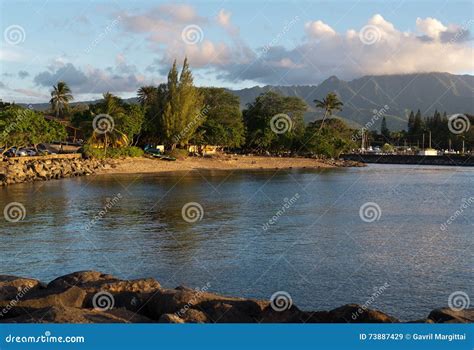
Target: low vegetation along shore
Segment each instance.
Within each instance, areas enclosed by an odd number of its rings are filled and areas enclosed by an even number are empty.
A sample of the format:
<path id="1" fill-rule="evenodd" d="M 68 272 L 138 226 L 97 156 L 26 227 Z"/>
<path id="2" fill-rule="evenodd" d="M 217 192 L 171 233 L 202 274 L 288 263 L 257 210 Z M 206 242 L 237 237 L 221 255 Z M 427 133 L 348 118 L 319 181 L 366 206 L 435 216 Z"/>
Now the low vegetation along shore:
<path id="1" fill-rule="evenodd" d="M 157 280 L 151 278 L 132 280 L 122 280 L 110 275 L 94 271 L 83 271 L 62 276 L 46 284 L 34 279 L 4 275 L 0 275 L 0 323 L 167 323 L 347 323 L 392 323 L 400 321 L 380 311 L 374 310 L 355 304 L 348 304 L 329 311 L 303 311 L 293 304 L 290 295 L 284 292 L 277 292 L 268 300 L 260 300 L 223 296 L 209 292 L 209 284 L 196 290 L 181 286 L 174 289 L 163 288 Z M 456 310 L 445 308 L 433 310 L 425 319 L 412 321 L 422 323 L 466 323 L 474 321 L 474 309 Z"/>

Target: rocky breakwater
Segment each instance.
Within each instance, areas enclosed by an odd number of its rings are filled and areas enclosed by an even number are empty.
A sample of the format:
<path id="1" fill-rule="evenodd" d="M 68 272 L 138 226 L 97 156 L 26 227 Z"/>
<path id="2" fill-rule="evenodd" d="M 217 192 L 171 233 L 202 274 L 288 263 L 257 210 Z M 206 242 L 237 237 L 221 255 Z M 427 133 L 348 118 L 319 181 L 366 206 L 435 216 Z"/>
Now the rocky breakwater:
<path id="1" fill-rule="evenodd" d="M 6 185 L 25 182 L 40 181 L 78 176 L 90 175 L 103 168 L 110 167 L 107 161 L 95 159 L 84 159 L 81 154 L 71 154 L 69 155 L 57 155 L 47 156 L 11 158 L 0 162 L 0 185 Z"/>
<path id="2" fill-rule="evenodd" d="M 110 275 L 94 271 L 83 271 L 62 276 L 46 284 L 34 279 L 12 276 L 0 275 L 0 323 L 190 323 L 254 323 L 258 322 L 273 323 L 346 323 L 352 322 L 367 323 L 387 323 L 400 322 L 395 318 L 377 310 L 365 309 L 361 312 L 362 305 L 350 304 L 328 311 L 303 311 L 291 304 L 284 307 L 277 303 L 276 307 L 270 301 L 229 297 L 211 293 L 204 289 L 193 289 L 182 287 L 171 289 L 163 288 L 158 281 L 151 278 L 132 280 L 122 280 Z M 474 309 L 456 311 L 446 308 L 434 310 L 425 319 L 414 322 L 467 323 L 474 321 Z M 358 318 L 352 317 L 358 311 Z"/>

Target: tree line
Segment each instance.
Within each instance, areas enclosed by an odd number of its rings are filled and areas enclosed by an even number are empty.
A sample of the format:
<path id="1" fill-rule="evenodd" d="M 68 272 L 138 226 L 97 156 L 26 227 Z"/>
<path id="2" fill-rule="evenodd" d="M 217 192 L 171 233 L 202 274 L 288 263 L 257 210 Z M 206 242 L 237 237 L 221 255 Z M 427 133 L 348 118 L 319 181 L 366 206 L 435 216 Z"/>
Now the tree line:
<path id="1" fill-rule="evenodd" d="M 474 145 L 474 129 L 470 126 L 474 125 L 474 116 L 469 114 L 460 114 L 448 116 L 447 112 L 442 113 L 437 110 L 431 115 L 422 116 L 422 112 L 418 109 L 415 113 L 412 109 L 408 116 L 407 125 L 407 129 L 398 131 L 390 131 L 387 125 L 386 118 L 383 117 L 379 133 L 372 131 L 369 136 L 369 141 L 379 144 L 387 144 L 393 146 L 405 146 L 413 148 L 428 148 L 431 137 L 431 148 L 462 151 L 463 149 L 467 150 Z"/>
<path id="2" fill-rule="evenodd" d="M 164 145 L 167 152 L 187 151 L 189 145 L 205 146 L 214 145 L 232 151 L 240 151 L 263 154 L 314 155 L 330 157 L 338 157 L 341 153 L 356 148 L 358 142 L 354 135 L 358 132 L 333 115 L 344 108 L 336 93 L 331 92 L 323 100 L 314 100 L 314 107 L 322 112 L 322 119 L 306 124 L 303 115 L 309 110 L 306 102 L 298 97 L 284 96 L 274 91 L 263 93 L 241 110 L 239 98 L 224 88 L 208 87 L 196 87 L 186 58 L 180 68 L 175 60 L 168 74 L 167 81 L 157 86 L 143 86 L 137 90 L 137 103 L 129 103 L 109 92 L 104 93 L 99 103 L 71 105 L 73 94 L 66 82 L 58 82 L 51 91 L 50 109 L 43 114 L 54 116 L 56 120 L 46 120 L 42 113 L 14 105 L 4 104 L 0 107 L 0 147 L 4 151 L 12 147 L 22 147 L 55 141 L 63 141 L 66 137 L 65 123 L 77 129 L 83 139 L 85 151 L 97 156 L 116 155 L 139 155 L 143 152 L 136 146 L 153 145 Z M 447 134 L 447 117 L 436 112 L 434 116 L 422 119 L 419 111 L 415 114 L 411 112 L 408 122 L 408 131 L 390 132 L 384 116 L 380 133 L 369 133 L 371 140 L 381 139 L 385 143 L 393 144 L 427 131 L 432 131 L 433 142 L 443 145 L 450 136 L 455 146 L 463 135 L 455 136 Z"/>

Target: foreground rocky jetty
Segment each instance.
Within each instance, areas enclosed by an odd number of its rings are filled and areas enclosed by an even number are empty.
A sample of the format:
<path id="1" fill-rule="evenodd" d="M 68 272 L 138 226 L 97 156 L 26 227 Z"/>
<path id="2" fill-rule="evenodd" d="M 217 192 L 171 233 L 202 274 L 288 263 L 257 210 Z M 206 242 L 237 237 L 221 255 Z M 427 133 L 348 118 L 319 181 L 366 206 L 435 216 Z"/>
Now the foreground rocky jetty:
<path id="1" fill-rule="evenodd" d="M 330 311 L 303 312 L 294 305 L 288 304 L 284 307 L 277 302 L 277 308 L 268 301 L 221 296 L 207 291 L 182 287 L 171 289 L 164 288 L 155 279 L 121 280 L 113 276 L 93 271 L 82 271 L 62 276 L 46 284 L 34 279 L 3 275 L 0 275 L 0 323 L 172 323 L 253 323 L 257 322 L 276 323 L 345 323 L 349 322 L 370 323 L 388 323 L 399 322 L 397 319 L 379 311 L 367 309 L 355 304 L 345 305 Z M 474 309 L 455 311 L 448 309 L 438 309 L 431 312 L 426 319 L 414 322 L 465 323 L 474 322 Z M 353 314 L 359 315 L 354 319 Z"/>
<path id="2" fill-rule="evenodd" d="M 22 157 L 12 158 L 6 161 L 0 162 L 0 185 L 7 185 L 17 183 L 48 180 L 79 176 L 90 175 L 101 169 L 110 166 L 107 161 L 95 159 L 83 159 L 81 154 L 72 154 L 70 155 L 56 155 L 37 157 Z"/>

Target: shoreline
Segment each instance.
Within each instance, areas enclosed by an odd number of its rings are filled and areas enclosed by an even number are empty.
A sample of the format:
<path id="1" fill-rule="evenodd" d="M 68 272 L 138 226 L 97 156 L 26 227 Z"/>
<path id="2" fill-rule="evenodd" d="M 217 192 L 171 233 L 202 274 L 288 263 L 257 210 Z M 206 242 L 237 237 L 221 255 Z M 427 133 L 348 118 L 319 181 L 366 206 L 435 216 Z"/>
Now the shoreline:
<path id="1" fill-rule="evenodd" d="M 348 167 L 362 167 L 366 165 L 357 161 L 338 159 L 339 160 L 306 158 L 300 157 L 273 157 L 221 154 L 211 157 L 189 157 L 172 161 L 168 161 L 147 157 L 132 157 L 117 159 L 105 159 L 83 158 L 81 154 L 65 154 L 61 155 L 10 158 L 0 162 L 0 186 L 37 181 L 43 181 L 89 175 L 99 175 L 128 174 L 132 175 L 166 173 L 181 171 L 190 171 L 209 170 L 213 171 L 279 169 L 326 169 Z"/>
<path id="2" fill-rule="evenodd" d="M 148 174 L 181 171 L 216 170 L 253 170 L 286 169 L 326 169 L 348 167 L 360 167 L 365 165 L 359 162 L 343 160 L 328 160 L 293 157 L 276 157 L 254 156 L 230 155 L 220 155 L 212 157 L 189 157 L 183 160 L 167 161 L 145 157 L 117 159 L 113 159 L 109 161 L 109 165 L 97 170 L 95 174 L 99 175 L 116 174 Z"/>
<path id="3" fill-rule="evenodd" d="M 276 292 L 267 300 L 261 300 L 220 295 L 209 291 L 211 285 L 193 289 L 182 286 L 172 289 L 162 287 L 158 281 L 152 278 L 124 280 L 96 271 L 79 271 L 59 277 L 46 284 L 34 279 L 0 274 L 0 323 L 400 323 L 474 323 L 474 309 L 459 309 L 441 308 L 431 311 L 426 318 L 404 322 L 381 311 L 369 308 L 364 305 L 347 304 L 328 311 L 303 311 L 293 304 L 290 294 L 283 291 Z"/>

